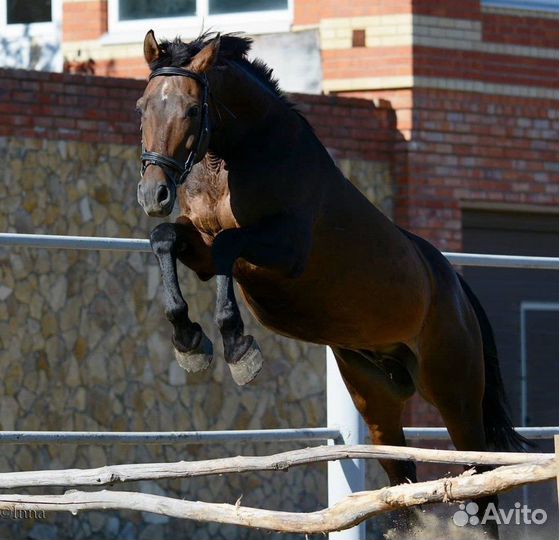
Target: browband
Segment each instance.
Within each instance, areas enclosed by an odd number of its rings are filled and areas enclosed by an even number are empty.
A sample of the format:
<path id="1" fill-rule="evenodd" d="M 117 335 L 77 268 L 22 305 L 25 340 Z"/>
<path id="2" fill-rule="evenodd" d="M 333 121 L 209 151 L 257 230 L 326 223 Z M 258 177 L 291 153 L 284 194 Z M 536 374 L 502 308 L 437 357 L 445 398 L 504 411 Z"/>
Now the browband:
<path id="1" fill-rule="evenodd" d="M 195 80 L 205 87 L 208 85 L 207 78 L 196 73 L 179 67 L 162 67 L 157 69 L 156 69 L 150 73 L 148 80 L 152 80 L 154 77 L 161 76 L 181 76 L 191 78 Z"/>

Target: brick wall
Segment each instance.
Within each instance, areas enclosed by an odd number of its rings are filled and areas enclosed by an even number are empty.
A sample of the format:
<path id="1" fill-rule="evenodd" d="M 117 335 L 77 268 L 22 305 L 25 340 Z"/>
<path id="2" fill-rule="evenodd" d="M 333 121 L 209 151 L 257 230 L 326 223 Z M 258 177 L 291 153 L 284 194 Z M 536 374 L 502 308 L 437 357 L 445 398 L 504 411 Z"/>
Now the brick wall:
<path id="1" fill-rule="evenodd" d="M 108 27 L 107 4 L 107 0 L 85 0 L 83 1 L 67 1 L 63 3 L 63 31 L 62 36 L 64 42 L 97 39 L 107 32 Z"/>
<path id="2" fill-rule="evenodd" d="M 15 70 L 0 70 L 0 136 L 37 137 L 54 140 L 72 140 L 90 142 L 103 142 L 121 144 L 137 144 L 139 140 L 139 125 L 135 110 L 135 102 L 141 94 L 145 85 L 143 81 Z"/>
<path id="3" fill-rule="evenodd" d="M 441 2 L 437 0 L 410 0 L 412 7 L 413 13 L 419 15 L 427 15 L 436 17 L 440 17 L 460 19 L 479 19 L 480 15 L 480 0 L 453 0 L 445 2 Z"/>
<path id="4" fill-rule="evenodd" d="M 541 47 L 542 46 L 550 47 L 555 49 L 559 48 L 559 33 L 557 30 L 557 21 L 551 18 L 537 18 L 536 24 L 533 17 L 524 17 L 496 12 L 484 12 L 481 19 L 482 21 L 483 40 L 486 42 L 501 43 Z"/>
<path id="5" fill-rule="evenodd" d="M 99 77 L 0 69 L 0 136 L 38 137 L 48 139 L 138 145 L 139 141 L 139 124 L 135 109 L 135 102 L 141 95 L 146 83 L 140 80 Z M 319 137 L 337 158 L 350 158 L 390 162 L 395 123 L 390 110 L 376 107 L 370 100 L 332 96 L 320 96 L 293 94 L 292 99 L 314 127 Z"/>
<path id="6" fill-rule="evenodd" d="M 553 207 L 559 204 L 558 170 L 559 126 L 557 63 L 559 44 L 559 33 L 553 31 L 557 26 L 558 16 L 533 12 L 515 12 L 480 7 L 480 2 L 469 2 L 465 12 L 461 3 L 438 3 L 424 1 L 413 3 L 414 19 L 409 21 L 399 16 L 382 20 L 411 24 L 408 30 L 415 37 L 407 50 L 405 46 L 395 47 L 399 39 L 402 44 L 408 37 L 397 32 L 386 44 L 374 40 L 380 26 L 366 16 L 368 47 L 358 49 L 343 47 L 343 36 L 359 23 L 358 19 L 339 19 L 329 23 L 329 28 L 338 28 L 333 48 L 323 50 L 325 84 L 340 95 L 361 97 L 388 103 L 394 110 L 397 126 L 394 160 L 398 192 L 395 216 L 399 223 L 426 237 L 443 250 L 462 250 L 461 206 L 473 202 L 500 204 L 535 205 Z M 398 80 L 410 68 L 410 89 L 396 88 Z M 397 49 L 402 59 L 409 50 L 411 60 L 407 67 L 393 55 Z M 374 60 L 358 63 L 359 59 L 385 58 L 389 61 Z M 372 76 L 365 78 L 368 69 Z"/>
<path id="7" fill-rule="evenodd" d="M 341 17 L 356 17 L 380 15 L 398 13 L 411 13 L 411 0 L 391 0 L 388 2 L 376 2 L 369 0 L 357 0 L 350 2 L 341 2 L 338 0 L 294 0 L 294 26 L 316 25 L 323 19 Z"/>
<path id="8" fill-rule="evenodd" d="M 384 99 L 395 107 L 398 124 L 393 156 L 398 186 L 395 220 L 438 245 L 441 249 L 461 251 L 462 247 L 461 222 L 461 206 L 469 202 L 498 203 L 557 207 L 559 203 L 559 167 L 557 160 L 559 149 L 559 108 L 556 100 L 490 95 L 479 93 L 429 89 L 416 89 L 411 92 L 360 92 L 359 95 L 375 100 Z"/>
<path id="9" fill-rule="evenodd" d="M 397 209 L 397 219 L 408 224 L 413 230 L 449 250 L 462 250 L 460 206 L 470 201 L 527 205 L 543 205 L 555 207 L 559 204 L 559 183 L 557 157 L 559 150 L 559 111 L 554 100 L 487 95 L 452 91 L 422 89 L 414 91 L 414 114 L 413 143 L 408 151 L 408 178 L 401 193 L 401 203 Z"/>

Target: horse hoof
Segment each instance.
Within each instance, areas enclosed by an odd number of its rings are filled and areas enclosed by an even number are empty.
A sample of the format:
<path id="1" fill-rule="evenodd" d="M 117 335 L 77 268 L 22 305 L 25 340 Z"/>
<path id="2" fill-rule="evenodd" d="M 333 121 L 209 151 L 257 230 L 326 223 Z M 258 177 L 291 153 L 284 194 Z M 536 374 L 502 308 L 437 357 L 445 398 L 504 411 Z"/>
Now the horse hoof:
<path id="1" fill-rule="evenodd" d="M 230 370 L 235 383 L 241 386 L 250 382 L 257 376 L 261 369 L 263 364 L 263 357 L 260 349 L 255 340 L 253 340 L 249 348 L 237 362 L 228 364 Z"/>
<path id="2" fill-rule="evenodd" d="M 207 369 L 211 364 L 213 357 L 213 347 L 211 342 L 204 333 L 199 345 L 195 350 L 183 352 L 178 350 L 175 346 L 175 356 L 179 365 L 189 373 L 195 373 Z"/>

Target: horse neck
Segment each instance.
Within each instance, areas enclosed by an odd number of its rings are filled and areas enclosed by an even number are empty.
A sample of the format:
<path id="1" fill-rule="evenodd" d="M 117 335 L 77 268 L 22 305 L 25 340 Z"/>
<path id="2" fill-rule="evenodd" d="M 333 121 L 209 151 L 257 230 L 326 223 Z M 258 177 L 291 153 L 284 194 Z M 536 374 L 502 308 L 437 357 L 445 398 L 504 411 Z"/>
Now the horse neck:
<path id="1" fill-rule="evenodd" d="M 216 127 L 211 134 L 210 149 L 223 158 L 229 166 L 235 163 L 255 158 L 247 150 L 261 145 L 263 137 L 273 136 L 276 129 L 280 133 L 288 131 L 296 132 L 300 119 L 276 94 L 247 69 L 231 61 L 227 68 L 210 74 L 209 80 L 214 103 L 212 117 Z M 281 138 L 277 144 L 282 144 Z"/>

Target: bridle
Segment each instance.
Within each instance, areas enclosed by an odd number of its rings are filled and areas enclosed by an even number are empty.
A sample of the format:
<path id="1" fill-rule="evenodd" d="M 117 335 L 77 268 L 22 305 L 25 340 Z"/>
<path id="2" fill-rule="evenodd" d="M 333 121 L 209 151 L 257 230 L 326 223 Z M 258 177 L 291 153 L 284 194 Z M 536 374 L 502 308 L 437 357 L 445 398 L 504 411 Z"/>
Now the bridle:
<path id="1" fill-rule="evenodd" d="M 159 76 L 180 76 L 190 78 L 198 82 L 201 86 L 203 90 L 203 94 L 200 126 L 196 143 L 193 150 L 190 151 L 185 162 L 183 162 L 157 152 L 150 151 L 146 151 L 142 143 L 141 164 L 140 175 L 143 176 L 148 166 L 153 165 L 161 167 L 167 176 L 173 183 L 177 187 L 184 183 L 193 166 L 203 158 L 208 148 L 210 132 L 209 129 L 209 106 L 208 102 L 209 92 L 209 87 L 207 77 L 185 69 L 176 67 L 163 67 L 155 70 L 151 73 L 148 80 L 152 79 Z"/>

